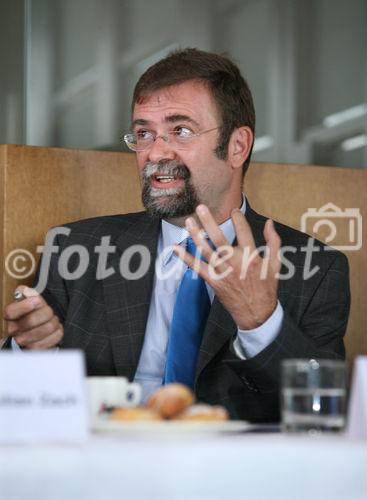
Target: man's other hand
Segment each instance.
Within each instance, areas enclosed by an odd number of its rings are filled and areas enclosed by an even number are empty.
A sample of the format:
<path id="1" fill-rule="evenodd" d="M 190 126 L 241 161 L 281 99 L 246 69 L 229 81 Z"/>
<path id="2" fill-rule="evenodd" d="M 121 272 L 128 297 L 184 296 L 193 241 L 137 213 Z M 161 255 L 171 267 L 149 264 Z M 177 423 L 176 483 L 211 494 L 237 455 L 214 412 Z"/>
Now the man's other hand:
<path id="1" fill-rule="evenodd" d="M 62 339 L 64 334 L 62 325 L 52 309 L 41 296 L 34 289 L 23 286 L 19 286 L 16 290 L 22 293 L 25 298 L 20 300 L 15 300 L 6 307 L 4 313 L 4 318 L 7 322 L 7 335 L 13 338 L 21 348 L 40 350 L 56 347 Z"/>

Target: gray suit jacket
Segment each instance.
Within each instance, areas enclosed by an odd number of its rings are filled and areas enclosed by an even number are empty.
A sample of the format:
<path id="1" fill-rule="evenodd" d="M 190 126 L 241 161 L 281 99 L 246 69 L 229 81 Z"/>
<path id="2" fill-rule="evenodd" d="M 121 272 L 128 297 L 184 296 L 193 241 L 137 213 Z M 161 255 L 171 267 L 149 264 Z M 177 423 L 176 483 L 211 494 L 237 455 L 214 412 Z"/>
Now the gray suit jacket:
<path id="1" fill-rule="evenodd" d="M 232 417 L 258 422 L 273 422 L 279 419 L 280 362 L 285 358 L 344 358 L 343 335 L 346 328 L 349 306 L 349 284 L 347 259 L 338 251 L 326 251 L 320 242 L 321 251 L 313 254 L 312 266 L 319 266 L 319 271 L 307 281 L 302 278 L 306 253 L 300 249 L 307 244 L 307 236 L 286 226 L 276 223 L 275 227 L 281 238 L 283 246 L 290 245 L 296 248 L 295 253 L 287 253 L 286 257 L 295 266 L 296 272 L 292 279 L 280 281 L 278 295 L 285 312 L 280 334 L 267 348 L 251 359 L 241 360 L 233 353 L 232 342 L 237 328 L 230 315 L 215 297 L 204 333 L 197 364 L 195 390 L 199 400 L 213 404 L 221 404 L 227 407 Z M 120 375 L 133 379 L 143 344 L 152 290 L 157 243 L 161 222 L 143 213 L 102 217 L 81 221 L 67 225 L 71 230 L 70 236 L 59 236 L 57 243 L 62 251 L 70 245 L 83 245 L 89 252 L 89 265 L 83 276 L 75 280 L 62 280 L 58 271 L 58 255 L 53 254 L 47 287 L 43 294 L 46 300 L 63 322 L 65 333 L 62 348 L 81 348 L 86 354 L 88 375 Z M 131 245 L 145 245 L 151 254 L 151 262 L 147 273 L 138 280 L 125 280 L 119 271 L 121 256 Z M 116 271 L 104 280 L 96 280 L 97 256 L 95 246 L 100 245 L 102 236 L 110 237 L 110 245 L 116 245 L 117 250 L 109 255 L 107 267 Z M 256 214 L 248 205 L 246 215 L 252 229 L 257 246 L 265 244 L 262 233 L 266 218 Z M 69 273 L 78 267 L 79 258 L 75 252 L 68 262 Z M 140 267 L 140 258 L 136 253 L 130 262 L 131 273 Z"/>

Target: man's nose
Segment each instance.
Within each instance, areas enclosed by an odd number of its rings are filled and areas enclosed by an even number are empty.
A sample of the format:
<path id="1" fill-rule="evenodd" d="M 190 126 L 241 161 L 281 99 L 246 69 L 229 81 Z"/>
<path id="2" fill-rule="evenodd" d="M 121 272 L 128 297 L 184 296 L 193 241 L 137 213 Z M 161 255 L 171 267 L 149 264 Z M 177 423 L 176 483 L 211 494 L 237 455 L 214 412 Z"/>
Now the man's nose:
<path id="1" fill-rule="evenodd" d="M 153 143 L 149 149 L 148 154 L 149 161 L 156 162 L 163 160 L 174 160 L 176 157 L 176 153 L 174 149 L 170 144 L 166 137 L 158 136 Z"/>

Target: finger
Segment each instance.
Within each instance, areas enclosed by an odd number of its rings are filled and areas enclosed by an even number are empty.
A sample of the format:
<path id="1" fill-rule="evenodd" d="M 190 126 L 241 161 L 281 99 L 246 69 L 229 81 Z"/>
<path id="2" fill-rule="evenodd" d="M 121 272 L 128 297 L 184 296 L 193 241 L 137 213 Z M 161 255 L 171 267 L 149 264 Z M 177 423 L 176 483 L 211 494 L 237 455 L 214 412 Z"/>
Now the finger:
<path id="1" fill-rule="evenodd" d="M 185 220 L 185 226 L 188 232 L 192 238 L 202 257 L 209 261 L 213 252 L 213 250 L 210 246 L 204 232 L 198 225 L 193 217 L 190 217 Z"/>
<path id="2" fill-rule="evenodd" d="M 59 326 L 61 327 L 52 334 L 39 341 L 33 343 L 29 345 L 28 349 L 35 349 L 40 350 L 53 348 L 57 346 L 61 341 L 64 335 L 62 326 Z"/>
<path id="3" fill-rule="evenodd" d="M 53 310 L 50 306 L 46 305 L 38 309 L 34 310 L 16 320 L 9 323 L 8 330 L 8 335 L 13 336 L 19 333 L 28 331 L 38 327 L 49 321 L 53 318 L 54 314 Z"/>
<path id="4" fill-rule="evenodd" d="M 221 276 L 228 271 L 228 266 L 232 268 L 228 263 L 234 255 L 234 249 L 231 245 L 227 244 L 220 246 L 213 250 L 208 241 L 203 230 L 199 228 L 194 219 L 190 217 L 186 221 L 186 227 L 201 255 L 209 265 L 208 269 L 209 275 L 217 279 L 219 274 Z"/>
<path id="5" fill-rule="evenodd" d="M 200 259 L 196 258 L 179 245 L 173 245 L 173 250 L 180 259 L 189 267 L 199 274 L 202 278 L 206 280 L 209 276 L 208 269 L 208 264 Z"/>
<path id="6" fill-rule="evenodd" d="M 42 340 L 51 335 L 59 329 L 61 325 L 58 318 L 55 315 L 51 320 L 35 328 L 22 333 L 18 334 L 13 337 L 18 345 L 24 348 L 28 348 L 31 344 L 42 341 Z"/>
<path id="7" fill-rule="evenodd" d="M 178 245 L 173 245 L 173 250 L 179 258 L 185 262 L 185 264 L 193 270 L 200 276 L 215 290 L 217 290 L 218 286 L 217 284 L 224 278 L 233 272 L 232 266 L 226 266 L 225 271 L 220 271 L 217 266 L 213 267 L 212 265 L 194 257 L 180 246 Z"/>
<path id="8" fill-rule="evenodd" d="M 39 293 L 33 288 L 28 287 L 24 285 L 19 285 L 15 290 L 15 292 L 19 291 L 20 293 L 26 297 L 39 296 Z"/>
<path id="9" fill-rule="evenodd" d="M 268 256 L 270 263 L 272 269 L 274 273 L 279 272 L 281 267 L 280 256 L 281 240 L 279 236 L 274 227 L 274 222 L 269 218 L 266 222 L 263 233 L 267 246 L 269 250 L 269 254 Z"/>
<path id="10" fill-rule="evenodd" d="M 10 337 L 11 337 L 19 333 L 20 333 L 19 327 L 17 321 L 9 321 L 8 319 L 6 326 L 6 335 Z"/>
<path id="11" fill-rule="evenodd" d="M 207 234 L 209 238 L 216 247 L 224 246 L 225 245 L 229 245 L 229 243 L 221 230 L 207 206 L 200 204 L 196 209 L 196 213 Z"/>
<path id="12" fill-rule="evenodd" d="M 231 214 L 231 216 L 235 230 L 238 245 L 242 248 L 248 248 L 249 253 L 251 254 L 256 251 L 256 245 L 253 236 L 251 228 L 246 218 L 242 212 L 238 209 L 234 209 Z"/>
<path id="13" fill-rule="evenodd" d="M 4 319 L 8 321 L 11 320 L 17 320 L 22 317 L 39 308 L 43 307 L 46 303 L 40 294 L 36 296 L 32 296 L 19 301 L 15 301 L 9 304 L 5 307 L 4 314 Z"/>

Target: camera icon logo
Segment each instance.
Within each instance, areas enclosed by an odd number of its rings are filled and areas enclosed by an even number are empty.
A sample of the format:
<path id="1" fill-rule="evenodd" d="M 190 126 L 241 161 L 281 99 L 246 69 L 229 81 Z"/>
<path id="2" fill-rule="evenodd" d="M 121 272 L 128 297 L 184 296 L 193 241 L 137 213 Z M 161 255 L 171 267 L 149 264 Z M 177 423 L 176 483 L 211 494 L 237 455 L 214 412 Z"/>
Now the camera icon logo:
<path id="1" fill-rule="evenodd" d="M 362 245 L 362 217 L 358 208 L 347 208 L 343 210 L 334 204 L 330 202 L 318 209 L 309 207 L 308 211 L 302 214 L 300 222 L 300 227 L 301 231 L 323 240 L 328 245 L 332 246 L 333 249 L 337 249 L 343 251 L 357 251 L 361 249 Z"/>

